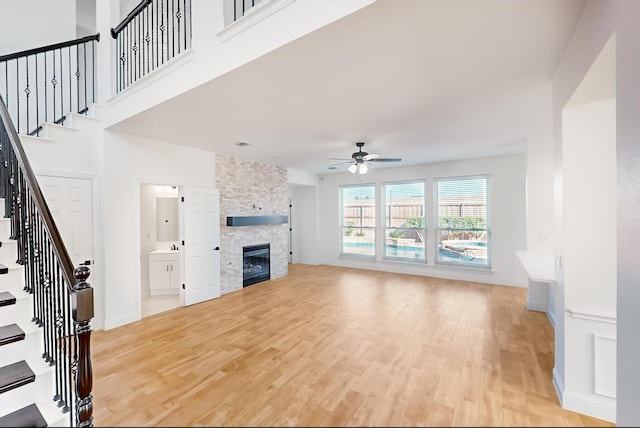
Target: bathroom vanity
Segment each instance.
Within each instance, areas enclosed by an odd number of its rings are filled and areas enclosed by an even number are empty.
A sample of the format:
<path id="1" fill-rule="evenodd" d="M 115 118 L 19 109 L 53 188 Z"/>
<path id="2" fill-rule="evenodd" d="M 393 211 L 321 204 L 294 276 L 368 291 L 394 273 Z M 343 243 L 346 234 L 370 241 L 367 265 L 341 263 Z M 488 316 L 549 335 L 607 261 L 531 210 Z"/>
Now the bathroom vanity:
<path id="1" fill-rule="evenodd" d="M 150 295 L 164 295 L 179 294 L 179 290 L 181 285 L 180 262 L 180 252 L 177 250 L 170 250 L 156 250 L 149 253 L 149 287 Z"/>

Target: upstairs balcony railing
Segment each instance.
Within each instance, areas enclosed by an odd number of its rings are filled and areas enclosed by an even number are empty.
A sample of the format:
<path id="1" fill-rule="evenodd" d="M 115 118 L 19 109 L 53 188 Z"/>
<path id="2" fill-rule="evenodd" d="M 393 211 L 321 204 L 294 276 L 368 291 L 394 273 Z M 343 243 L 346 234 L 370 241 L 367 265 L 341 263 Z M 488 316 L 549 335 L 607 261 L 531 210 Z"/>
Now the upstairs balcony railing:
<path id="1" fill-rule="evenodd" d="M 83 114 L 87 112 L 88 108 L 96 99 L 95 67 L 96 45 L 101 35 L 97 34 L 73 40 L 0 56 L 0 95 L 4 100 L 7 109 L 18 133 L 33 135 L 39 135 L 43 123 L 48 122 L 63 123 L 67 114 L 71 112 Z"/>
<path id="2" fill-rule="evenodd" d="M 51 214 L 4 102 L 0 97 L 0 196 L 4 198 L 6 216 L 11 219 L 11 239 L 17 240 L 17 263 L 24 266 L 25 291 L 33 295 L 33 321 L 43 329 L 43 351 L 42 358 L 54 368 L 55 380 L 50 396 L 64 412 L 69 412 L 70 426 L 85 427 L 93 426 L 93 403 L 91 394 L 93 379 L 90 345 L 91 327 L 90 322 L 94 315 L 93 288 L 86 281 L 91 273 L 87 265 L 75 268 Z"/>
<path id="3" fill-rule="evenodd" d="M 111 30 L 111 35 L 116 41 L 116 89 L 119 93 L 132 84 L 191 47 L 191 0 L 142 0 L 127 16 L 121 23 Z"/>

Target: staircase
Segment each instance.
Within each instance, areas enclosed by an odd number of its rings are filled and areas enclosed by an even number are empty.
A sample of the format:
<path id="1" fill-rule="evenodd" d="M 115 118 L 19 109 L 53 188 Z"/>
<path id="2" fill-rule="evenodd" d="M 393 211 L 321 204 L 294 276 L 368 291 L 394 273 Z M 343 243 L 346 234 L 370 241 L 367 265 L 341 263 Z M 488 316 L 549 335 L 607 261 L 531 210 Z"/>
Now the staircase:
<path id="1" fill-rule="evenodd" d="M 93 289 L 86 281 L 91 273 L 87 266 L 74 266 L 43 195 L 21 140 L 38 139 L 25 135 L 19 136 L 4 102 L 0 96 L 0 348 L 0 426 L 70 426 L 93 427 L 92 372 L 90 351 L 91 321 L 93 314 Z M 37 131 L 47 135 L 63 128 L 58 125 L 46 123 Z M 50 144 L 52 140 L 42 138 L 39 143 Z M 74 114 L 69 112 L 69 123 Z M 82 120 L 76 119 L 77 124 L 81 125 Z"/>
<path id="2" fill-rule="evenodd" d="M 0 427 L 24 427 L 69 426 L 69 419 L 54 402 L 55 380 L 54 367 L 47 364 L 41 356 L 44 351 L 43 342 L 43 329 L 32 322 L 33 304 L 34 300 L 33 295 L 24 291 L 24 266 L 16 264 L 17 256 L 17 240 L 10 240 L 11 220 L 4 215 L 4 202 L 0 206 L 0 416 Z"/>

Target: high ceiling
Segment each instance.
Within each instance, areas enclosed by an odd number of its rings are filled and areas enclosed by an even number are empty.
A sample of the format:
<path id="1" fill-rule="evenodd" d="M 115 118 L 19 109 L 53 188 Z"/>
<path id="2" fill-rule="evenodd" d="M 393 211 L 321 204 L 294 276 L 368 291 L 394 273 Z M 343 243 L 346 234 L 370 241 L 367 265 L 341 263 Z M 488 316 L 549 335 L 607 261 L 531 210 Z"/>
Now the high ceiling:
<path id="1" fill-rule="evenodd" d="M 581 0 L 379 0 L 370 6 L 265 55 L 200 87 L 115 125 L 112 129 L 320 174 L 345 171 L 348 164 L 330 171 L 331 158 L 349 158 L 357 141 L 366 141 L 365 150 L 386 157 L 401 157 L 401 163 L 375 164 L 371 168 L 413 165 L 510 153 L 523 152 L 527 136 L 552 129 L 551 80 L 562 53 L 574 30 L 584 4 Z M 251 144 L 243 149 L 234 144 L 242 140 Z"/>

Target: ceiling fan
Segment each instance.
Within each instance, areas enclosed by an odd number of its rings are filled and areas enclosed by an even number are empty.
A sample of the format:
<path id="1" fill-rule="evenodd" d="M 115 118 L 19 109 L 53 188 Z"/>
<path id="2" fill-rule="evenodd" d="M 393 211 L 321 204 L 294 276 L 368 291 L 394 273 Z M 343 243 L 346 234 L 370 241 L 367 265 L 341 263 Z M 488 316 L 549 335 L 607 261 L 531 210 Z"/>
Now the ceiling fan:
<path id="1" fill-rule="evenodd" d="M 365 174 L 368 170 L 367 162 L 400 162 L 402 158 L 383 158 L 376 154 L 372 154 L 362 151 L 365 142 L 356 142 L 357 149 L 359 150 L 351 155 L 351 159 L 335 158 L 327 158 L 331 160 L 341 160 L 347 162 L 340 162 L 335 164 L 329 165 L 329 169 L 336 169 L 335 166 L 343 164 L 351 164 L 348 169 L 351 173 Z"/>

